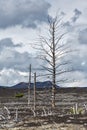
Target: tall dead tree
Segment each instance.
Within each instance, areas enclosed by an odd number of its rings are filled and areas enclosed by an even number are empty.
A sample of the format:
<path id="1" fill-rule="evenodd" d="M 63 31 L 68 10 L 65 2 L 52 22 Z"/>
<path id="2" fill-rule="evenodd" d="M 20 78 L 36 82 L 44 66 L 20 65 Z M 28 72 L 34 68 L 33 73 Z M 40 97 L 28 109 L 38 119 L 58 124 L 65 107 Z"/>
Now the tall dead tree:
<path id="1" fill-rule="evenodd" d="M 47 29 L 48 33 L 47 36 L 40 36 L 38 44 L 36 42 L 35 50 L 36 48 L 39 52 L 39 55 L 40 59 L 41 59 L 46 62 L 44 63 L 46 64 L 42 65 L 43 69 L 47 71 L 47 73 L 45 74 L 43 74 L 43 76 L 47 76 L 45 75 L 51 76 L 52 82 L 52 107 L 55 107 L 55 91 L 57 82 L 63 82 L 67 80 L 67 78 L 63 79 L 59 79 L 58 81 L 58 77 L 66 72 L 70 72 L 71 70 L 71 69 L 68 65 L 68 67 L 65 66 L 71 62 L 68 60 L 66 60 L 67 54 L 71 52 L 73 50 L 70 50 L 70 46 L 68 44 L 67 45 L 63 39 L 65 37 L 66 33 L 62 32 L 63 31 L 62 28 L 63 27 L 61 23 L 61 19 L 58 19 L 58 17 L 56 17 L 52 19 L 47 20 L 49 21 L 48 27 L 48 31 Z"/>

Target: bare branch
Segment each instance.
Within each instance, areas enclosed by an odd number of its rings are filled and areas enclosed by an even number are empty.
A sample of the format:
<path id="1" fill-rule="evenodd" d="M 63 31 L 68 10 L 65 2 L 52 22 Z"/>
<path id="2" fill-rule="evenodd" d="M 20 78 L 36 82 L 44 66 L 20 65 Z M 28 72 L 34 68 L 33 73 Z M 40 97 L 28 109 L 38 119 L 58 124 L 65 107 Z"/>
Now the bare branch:
<path id="1" fill-rule="evenodd" d="M 55 82 L 58 83 L 64 83 L 69 80 L 67 79 L 61 79 L 58 81 Z"/>
<path id="2" fill-rule="evenodd" d="M 56 75 L 60 75 L 65 73 L 69 73 L 75 70 L 71 69 L 68 69 L 66 70 L 62 70 L 56 73 Z"/>
<path id="3" fill-rule="evenodd" d="M 63 66 L 67 65 L 71 63 L 70 61 L 66 61 L 66 62 L 58 64 L 56 67 L 56 69 L 62 66 Z"/>
<path id="4" fill-rule="evenodd" d="M 41 58 L 41 59 L 47 61 L 45 62 L 49 63 L 49 64 L 52 68 L 53 64 L 50 60 L 49 61 L 46 57 L 46 56 L 42 57 Z"/>
<path id="5" fill-rule="evenodd" d="M 46 67 L 42 65 L 43 68 L 48 71 L 52 73 L 52 68 Z"/>
<path id="6" fill-rule="evenodd" d="M 62 34 L 61 35 L 61 36 L 56 38 L 55 41 L 56 39 L 55 46 L 56 48 L 57 45 L 60 41 L 65 35 L 66 34 L 68 33 L 64 33 Z"/>
<path id="7" fill-rule="evenodd" d="M 48 74 L 41 74 L 36 76 L 39 77 L 43 77 L 46 76 L 44 77 L 48 76 L 52 76 L 52 74 L 50 73 Z"/>
<path id="8" fill-rule="evenodd" d="M 46 50 L 42 44 L 42 49 L 45 53 L 46 54 L 50 57 L 52 58 L 52 56 L 49 51 Z"/>

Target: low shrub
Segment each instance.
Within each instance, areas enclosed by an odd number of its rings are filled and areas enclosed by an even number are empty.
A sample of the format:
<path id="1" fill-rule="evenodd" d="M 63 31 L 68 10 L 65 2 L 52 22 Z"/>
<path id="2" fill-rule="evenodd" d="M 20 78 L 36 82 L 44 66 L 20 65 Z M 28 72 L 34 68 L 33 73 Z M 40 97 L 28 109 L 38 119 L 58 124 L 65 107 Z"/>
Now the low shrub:
<path id="1" fill-rule="evenodd" d="M 21 98 L 25 95 L 22 93 L 18 93 L 14 96 L 17 98 Z"/>
<path id="2" fill-rule="evenodd" d="M 82 108 L 78 108 L 76 109 L 75 107 L 71 107 L 69 111 L 70 111 L 70 114 L 83 114 L 83 109 Z"/>

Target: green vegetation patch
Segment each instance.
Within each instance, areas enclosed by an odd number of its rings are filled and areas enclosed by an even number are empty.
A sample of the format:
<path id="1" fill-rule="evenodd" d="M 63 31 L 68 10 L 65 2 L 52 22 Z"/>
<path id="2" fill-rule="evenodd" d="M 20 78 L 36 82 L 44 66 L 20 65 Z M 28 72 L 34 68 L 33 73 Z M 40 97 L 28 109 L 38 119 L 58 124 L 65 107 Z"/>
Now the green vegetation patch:
<path id="1" fill-rule="evenodd" d="M 22 93 L 18 93 L 14 96 L 17 98 L 21 98 L 25 95 Z"/>

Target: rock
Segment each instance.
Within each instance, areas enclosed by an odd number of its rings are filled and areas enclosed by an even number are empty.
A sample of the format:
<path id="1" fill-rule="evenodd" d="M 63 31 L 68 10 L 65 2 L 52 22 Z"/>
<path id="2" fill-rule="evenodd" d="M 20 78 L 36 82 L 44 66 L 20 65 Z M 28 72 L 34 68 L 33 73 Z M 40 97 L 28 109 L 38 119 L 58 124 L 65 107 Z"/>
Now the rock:
<path id="1" fill-rule="evenodd" d="M 72 121 L 70 120 L 65 121 L 68 123 L 69 123 Z"/>
<path id="2" fill-rule="evenodd" d="M 84 126 L 87 126 L 87 123 L 84 123 Z"/>
<path id="3" fill-rule="evenodd" d="M 18 127 L 19 126 L 23 126 L 24 124 L 24 122 L 22 121 L 20 122 L 19 122 L 15 125 Z"/>
<path id="4" fill-rule="evenodd" d="M 28 127 L 28 124 L 25 124 L 22 126 L 27 127 Z"/>

